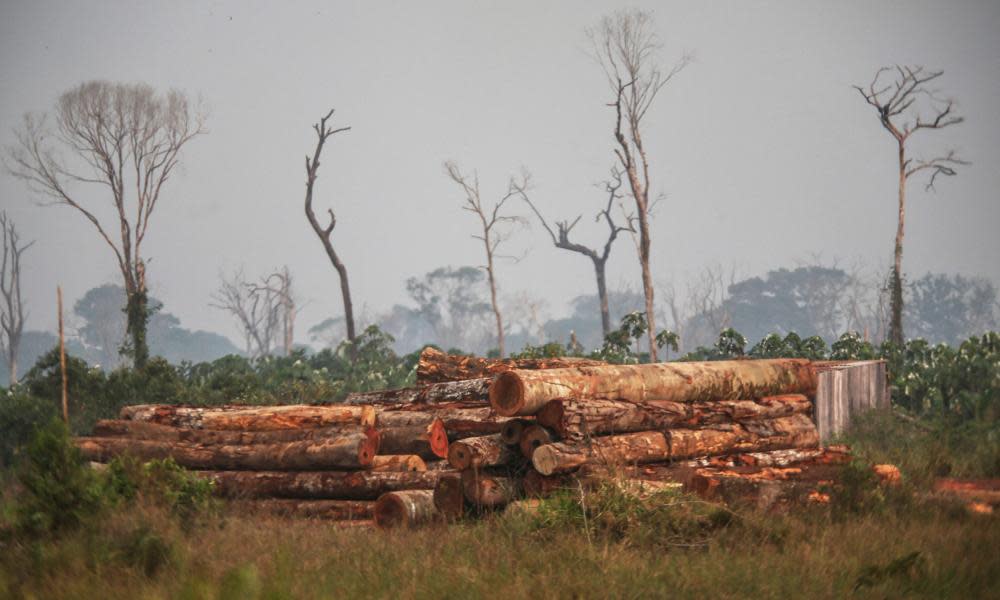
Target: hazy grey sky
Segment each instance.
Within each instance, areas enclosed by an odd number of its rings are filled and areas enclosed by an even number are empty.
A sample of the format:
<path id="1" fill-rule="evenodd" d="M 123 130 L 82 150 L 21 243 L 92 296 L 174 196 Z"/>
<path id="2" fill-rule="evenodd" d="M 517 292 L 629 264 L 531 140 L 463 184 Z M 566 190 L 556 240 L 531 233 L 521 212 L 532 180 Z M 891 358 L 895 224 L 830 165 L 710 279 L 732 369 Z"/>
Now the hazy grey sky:
<path id="1" fill-rule="evenodd" d="M 945 70 L 939 88 L 957 99 L 966 124 L 916 140 L 915 150 L 954 147 L 975 164 L 939 184 L 936 195 L 911 185 L 905 263 L 907 272 L 954 271 L 1000 279 L 1000 116 L 1000 3 L 996 2 L 469 2 L 3 2 L 0 10 L 0 145 L 7 146 L 25 110 L 50 110 L 59 94 L 84 80 L 140 81 L 201 96 L 211 111 L 207 134 L 188 145 L 181 170 L 166 188 L 145 246 L 152 292 L 188 327 L 219 331 L 238 339 L 227 317 L 207 305 L 220 271 L 243 265 L 252 274 L 288 264 L 307 303 L 299 323 L 299 339 L 316 322 L 341 312 L 337 278 L 303 216 L 304 156 L 315 144 L 311 124 L 333 106 L 337 124 L 352 126 L 326 149 L 317 189 L 317 207 L 333 207 L 339 219 L 334 241 L 350 271 L 356 305 L 377 312 L 405 299 L 405 279 L 443 265 L 480 264 L 482 247 L 469 237 L 475 223 L 441 168 L 447 158 L 479 171 L 486 196 L 502 193 L 507 176 L 524 166 L 535 174 L 534 200 L 550 217 L 583 215 L 580 241 L 604 234 L 590 219 L 604 198 L 594 187 L 612 164 L 610 96 L 599 67 L 590 59 L 584 30 L 617 7 L 636 6 L 653 10 L 666 64 L 691 51 L 697 59 L 664 89 L 649 115 L 646 133 L 655 191 L 665 193 L 653 226 L 653 270 L 658 282 L 678 281 L 711 263 L 737 264 L 746 275 L 819 257 L 889 265 L 895 215 L 894 145 L 851 84 L 866 83 L 881 64 L 914 63 Z M 24 284 L 31 307 L 30 328 L 52 328 L 56 282 L 73 301 L 93 285 L 120 280 L 111 254 L 80 215 L 67 207 L 39 208 L 20 182 L 0 173 L 0 202 L 35 246 L 25 256 Z M 513 236 L 509 249 L 525 258 L 499 268 L 503 295 L 524 291 L 548 301 L 551 313 L 563 313 L 567 299 L 594 291 L 592 268 L 584 258 L 553 248 L 538 225 Z M 608 273 L 611 284 L 640 285 L 632 243 L 624 238 L 614 252 Z"/>

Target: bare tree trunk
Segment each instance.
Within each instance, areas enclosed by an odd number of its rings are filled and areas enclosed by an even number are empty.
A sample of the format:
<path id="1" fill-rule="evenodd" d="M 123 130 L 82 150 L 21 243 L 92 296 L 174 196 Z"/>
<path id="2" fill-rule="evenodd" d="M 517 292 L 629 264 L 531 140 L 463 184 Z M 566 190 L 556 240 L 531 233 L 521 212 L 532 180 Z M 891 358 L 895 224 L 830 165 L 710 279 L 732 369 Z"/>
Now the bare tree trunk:
<path id="1" fill-rule="evenodd" d="M 593 261 L 595 272 L 601 316 L 602 328 L 602 334 L 606 337 L 611 331 L 611 321 L 609 309 L 609 302 L 606 285 L 606 261 L 599 260 L 595 258 Z"/>
<path id="2" fill-rule="evenodd" d="M 898 145 L 899 170 L 898 195 L 898 219 L 894 250 L 894 264 L 891 276 L 891 304 L 890 341 L 902 348 L 904 341 L 902 321 L 903 303 L 902 272 L 902 263 L 905 215 L 906 164 L 904 143 L 900 141 Z"/>
<path id="3" fill-rule="evenodd" d="M 491 295 L 491 304 L 495 317 L 496 322 L 499 357 L 502 358 L 506 355 L 505 350 L 504 334 L 502 317 L 498 303 L 495 277 L 494 272 L 493 249 L 491 246 L 489 229 L 485 229 L 484 242 L 487 252 L 487 272 Z"/>

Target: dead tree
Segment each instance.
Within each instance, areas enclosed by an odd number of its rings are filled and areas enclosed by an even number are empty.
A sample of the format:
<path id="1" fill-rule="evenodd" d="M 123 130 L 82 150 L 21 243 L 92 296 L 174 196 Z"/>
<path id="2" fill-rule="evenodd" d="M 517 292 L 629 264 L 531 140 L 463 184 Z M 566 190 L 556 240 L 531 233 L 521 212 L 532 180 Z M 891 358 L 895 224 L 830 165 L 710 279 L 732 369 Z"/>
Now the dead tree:
<path id="1" fill-rule="evenodd" d="M 22 244 L 14 223 L 5 212 L 0 212 L 0 229 L 2 229 L 2 261 L 0 261 L 0 319 L 0 351 L 7 360 L 9 371 L 9 384 L 14 385 L 17 381 L 17 358 L 26 316 L 21 291 L 21 254 L 34 243 L 34 241 Z"/>
<path id="2" fill-rule="evenodd" d="M 623 10 L 603 19 L 597 29 L 588 32 L 594 47 L 594 54 L 603 69 L 615 98 L 609 105 L 615 109 L 614 152 L 629 182 L 630 189 L 635 202 L 639 236 L 639 259 L 642 275 L 648 333 L 650 361 L 657 362 L 657 354 L 654 301 L 654 287 L 650 266 L 650 179 L 648 157 L 641 130 L 644 117 L 661 89 L 690 61 L 685 56 L 666 73 L 658 66 L 655 54 L 659 47 L 656 34 L 652 29 L 652 16 L 646 12 L 635 10 Z"/>
<path id="3" fill-rule="evenodd" d="M 970 164 L 957 157 L 953 149 L 943 155 L 928 159 L 915 159 L 907 156 L 906 145 L 911 135 L 922 130 L 942 129 L 963 122 L 963 118 L 954 114 L 954 100 L 941 98 L 927 85 L 943 75 L 944 71 L 925 71 L 923 66 L 896 66 L 879 68 L 868 87 L 854 86 L 869 105 L 876 110 L 880 124 L 895 139 L 898 156 L 898 217 L 894 248 L 894 260 L 890 280 L 891 313 L 889 331 L 889 341 L 901 346 L 904 340 L 902 322 L 903 302 L 902 263 L 905 217 L 906 182 L 910 177 L 923 173 L 929 174 L 926 190 L 933 190 L 937 176 L 956 176 L 955 167 Z M 891 80 L 883 84 L 883 77 L 890 73 Z"/>
<path id="4" fill-rule="evenodd" d="M 191 139 L 204 132 L 204 115 L 191 107 L 189 100 L 183 93 L 173 90 L 161 95 L 148 85 L 93 81 L 84 83 L 60 96 L 56 106 L 54 132 L 47 125 L 45 116 L 26 115 L 22 127 L 16 131 L 17 144 L 10 151 L 10 171 L 38 193 L 80 212 L 114 253 L 127 295 L 127 349 L 136 367 L 141 369 L 148 357 L 146 329 L 151 312 L 148 306 L 145 262 L 141 247 L 148 231 L 151 216 L 157 206 L 163 189 L 179 162 L 180 151 Z M 79 184 L 96 186 L 104 191 L 117 217 L 102 223 L 86 195 L 71 187 Z M 56 145 L 64 147 L 75 160 L 64 159 L 56 150 Z M 119 231 L 117 241 L 113 240 L 114 229 Z"/>
<path id="5" fill-rule="evenodd" d="M 617 225 L 612 215 L 612 209 L 621 197 L 619 191 L 623 184 L 621 171 L 614 167 L 611 172 L 611 179 L 603 183 L 608 196 L 607 205 L 596 216 L 595 221 L 604 221 L 610 230 L 602 249 L 596 249 L 571 241 L 570 234 L 582 217 L 578 216 L 572 221 L 555 221 L 556 231 L 554 231 L 531 200 L 526 190 L 518 189 L 522 198 L 529 206 L 550 236 L 555 247 L 584 255 L 590 259 L 595 271 L 603 335 L 607 336 L 612 330 L 606 281 L 606 265 L 613 243 L 621 232 L 634 230 L 630 219 L 627 227 Z"/>
<path id="6" fill-rule="evenodd" d="M 313 126 L 317 136 L 317 142 L 312 158 L 306 155 L 305 164 L 307 176 L 305 202 L 305 214 L 312 228 L 321 242 L 331 263 L 338 273 L 340 282 L 348 341 L 353 342 L 356 337 L 352 302 L 346 266 L 339 257 L 332 244 L 331 236 L 336 225 L 336 218 L 332 209 L 328 209 L 329 223 L 325 227 L 320 224 L 313 207 L 313 197 L 314 187 L 320 163 L 320 155 L 327 140 L 333 135 L 350 130 L 350 127 L 333 128 L 327 124 L 334 114 L 332 108 L 319 122 Z"/>
<path id="7" fill-rule="evenodd" d="M 273 273 L 263 279 L 261 287 L 275 298 L 280 308 L 280 327 L 282 335 L 282 344 L 284 353 L 287 357 L 291 354 L 294 344 L 294 325 L 297 314 L 296 301 L 292 286 L 292 278 L 289 270 L 286 265 L 280 270 Z"/>
<path id="8" fill-rule="evenodd" d="M 280 336 L 286 355 L 290 353 L 295 317 L 295 305 L 291 287 L 291 278 L 286 268 L 262 278 L 260 282 L 248 281 L 242 271 L 238 271 L 230 278 L 222 277 L 219 289 L 214 293 L 212 306 L 226 311 L 236 318 L 244 335 L 246 353 L 252 358 L 259 358 L 270 354 Z"/>
<path id="9" fill-rule="evenodd" d="M 497 253 L 497 249 L 508 238 L 508 232 L 504 230 L 504 224 L 524 222 L 520 216 L 502 214 L 505 203 L 512 197 L 529 188 L 530 176 L 527 172 L 523 172 L 519 181 L 512 176 L 509 180 L 506 193 L 490 207 L 484 205 L 480 193 L 478 173 L 474 172 L 471 178 L 462 173 L 457 164 L 453 162 L 445 162 L 445 169 L 449 178 L 461 187 L 465 195 L 465 202 L 462 208 L 475 214 L 480 221 L 482 233 L 471 237 L 483 242 L 486 256 L 486 264 L 482 267 L 487 273 L 491 296 L 491 303 L 496 323 L 499 354 L 501 358 L 505 356 L 504 329 L 502 316 L 498 301 L 495 259 L 500 257 Z"/>

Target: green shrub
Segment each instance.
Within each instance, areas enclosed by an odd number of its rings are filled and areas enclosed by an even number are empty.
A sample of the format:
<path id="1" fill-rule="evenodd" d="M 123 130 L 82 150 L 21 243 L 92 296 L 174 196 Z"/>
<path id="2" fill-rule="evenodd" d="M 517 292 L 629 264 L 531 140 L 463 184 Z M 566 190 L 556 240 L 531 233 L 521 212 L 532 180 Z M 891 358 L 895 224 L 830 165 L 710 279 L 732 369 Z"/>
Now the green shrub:
<path id="1" fill-rule="evenodd" d="M 31 395 L 20 386 L 8 390 L 4 397 L 0 397 L 0 467 L 9 466 L 15 463 L 22 448 L 30 442 L 39 428 L 49 423 L 58 413 L 56 404 L 50 400 Z"/>

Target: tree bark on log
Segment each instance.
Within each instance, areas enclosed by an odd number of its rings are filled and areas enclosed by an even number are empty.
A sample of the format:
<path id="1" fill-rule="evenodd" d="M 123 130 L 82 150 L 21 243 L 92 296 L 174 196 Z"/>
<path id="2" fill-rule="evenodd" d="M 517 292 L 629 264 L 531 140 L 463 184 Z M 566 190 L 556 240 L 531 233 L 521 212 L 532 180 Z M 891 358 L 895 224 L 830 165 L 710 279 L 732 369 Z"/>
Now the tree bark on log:
<path id="1" fill-rule="evenodd" d="M 76 438 L 74 442 L 86 459 L 105 463 L 114 457 L 127 454 L 142 460 L 172 459 L 185 468 L 216 470 L 309 470 L 332 469 L 361 469 L 369 467 L 378 451 L 378 435 L 373 429 L 366 433 L 352 433 L 334 438 L 314 441 L 298 441 L 279 444 L 239 445 L 216 445 L 212 446 L 121 438 Z"/>
<path id="2" fill-rule="evenodd" d="M 666 436 L 660 432 L 639 432 L 614 436 L 600 437 L 591 439 L 589 444 L 559 442 L 541 446 L 535 450 L 532 459 L 533 467 L 541 474 L 547 476 L 571 471 L 589 462 L 595 462 L 603 464 L 637 464 L 664 461 L 670 459 L 670 449 Z"/>
<path id="3" fill-rule="evenodd" d="M 428 470 L 427 466 L 423 459 L 419 456 L 414 454 L 387 454 L 385 455 L 376 455 L 373 460 L 372 465 L 369 467 L 371 471 L 385 471 L 424 472 Z"/>
<path id="4" fill-rule="evenodd" d="M 488 435 L 488 436 L 471 437 L 450 444 L 448 455 L 448 461 L 452 468 L 459 470 L 511 464 L 517 461 L 518 457 L 517 451 L 503 443 L 498 434 Z"/>
<path id="5" fill-rule="evenodd" d="M 338 521 L 361 520 L 370 520 L 373 515 L 374 502 L 368 501 L 334 500 L 313 500 L 275 499 L 244 500 L 232 500 L 228 504 L 232 511 L 239 514 L 252 513 L 263 513 L 283 517 L 328 519 Z"/>
<path id="6" fill-rule="evenodd" d="M 269 497 L 311 499 L 373 500 L 387 492 L 414 489 L 432 490 L 439 477 L 451 471 L 401 472 L 338 471 L 284 472 L 280 471 L 213 471 L 195 473 L 214 482 L 214 491 L 221 496 L 231 498 L 265 498 Z"/>
<path id="7" fill-rule="evenodd" d="M 312 428 L 351 424 L 358 425 L 374 425 L 375 408 L 364 406 L 328 405 L 245 406 L 211 407 L 213 408 L 166 405 L 135 405 L 124 407 L 119 414 L 121 419 L 152 422 L 163 425 L 196 429 L 253 431 Z"/>
<path id="8" fill-rule="evenodd" d="M 437 519 L 438 515 L 434 503 L 432 490 L 406 490 L 386 493 L 380 496 L 374 505 L 374 517 L 375 525 L 381 529 L 386 529 L 402 527 L 410 528 L 429 523 Z"/>
<path id="9" fill-rule="evenodd" d="M 474 408 L 448 408 L 428 407 L 422 410 L 396 409 L 378 409 L 375 419 L 376 427 L 406 427 L 426 424 L 435 419 L 441 420 L 447 433 L 449 440 L 499 433 L 509 418 L 494 415 L 488 406 Z"/>
<path id="10" fill-rule="evenodd" d="M 461 479 L 463 492 L 467 501 L 476 506 L 487 508 L 491 508 L 503 506 L 521 497 L 522 493 L 520 482 L 518 478 L 494 474 L 478 469 L 468 469 L 461 472 Z"/>
<path id="11" fill-rule="evenodd" d="M 550 430 L 538 424 L 532 424 L 525 428 L 521 436 L 518 446 L 522 455 L 530 461 L 534 452 L 540 446 L 554 442 L 556 438 Z"/>
<path id="12" fill-rule="evenodd" d="M 532 469 L 527 471 L 522 479 L 522 484 L 525 495 L 529 497 L 546 497 L 556 492 L 576 488 L 576 481 L 573 476 L 565 475 L 558 475 L 546 476 Z"/>
<path id="13" fill-rule="evenodd" d="M 440 458 L 446 458 L 448 454 L 449 444 L 446 431 L 441 420 L 432 416 L 425 424 L 393 427 L 378 427 L 381 438 L 380 451 L 385 454 L 415 454 L 427 459 Z"/>
<path id="14" fill-rule="evenodd" d="M 491 406 L 497 414 L 504 416 L 534 415 L 550 400 L 565 398 L 623 400 L 635 403 L 658 401 L 685 402 L 704 402 L 718 400 L 735 400 L 787 394 L 813 394 L 816 387 L 816 377 L 809 361 L 796 359 L 755 360 L 596 366 L 538 371 L 515 370 L 502 373 L 494 379 L 489 392 Z"/>
<path id="15" fill-rule="evenodd" d="M 557 399 L 546 403 L 535 417 L 538 423 L 551 429 L 564 439 L 578 439 L 589 436 L 657 430 L 664 430 L 675 427 L 695 427 L 707 424 L 728 423 L 750 420 L 771 419 L 794 414 L 809 414 L 813 408 L 807 396 L 799 394 L 764 397 L 759 400 L 723 400 L 711 402 L 687 403 L 668 401 L 652 401 L 640 404 L 626 401 L 598 399 L 592 400 Z"/>
<path id="16" fill-rule="evenodd" d="M 466 503 L 460 474 L 449 474 L 439 478 L 433 492 L 433 498 L 434 504 L 440 514 L 447 520 L 451 521 L 459 519 L 465 514 Z"/>
<path id="17" fill-rule="evenodd" d="M 431 347 L 426 347 L 421 353 L 417 367 L 417 385 L 466 380 L 480 378 L 491 378 L 500 373 L 515 369 L 534 370 L 601 365 L 608 364 L 602 361 L 577 357 L 556 357 L 529 359 L 487 359 L 473 356 L 451 355 Z"/>
<path id="18" fill-rule="evenodd" d="M 436 383 L 428 385 L 380 391 L 353 393 L 348 395 L 345 401 L 346 405 L 416 405 L 417 407 L 425 405 L 484 406 L 489 404 L 489 388 L 491 379 L 480 378 L 470 380 Z"/>
<path id="19" fill-rule="evenodd" d="M 810 418 L 802 413 L 790 416 L 727 426 L 719 425 L 717 429 L 700 429 L 696 430 L 672 429 L 668 431 L 671 458 L 677 459 L 744 452 L 761 452 L 773 450 L 796 448 L 814 448 L 819 446 L 819 437 L 817 428 Z"/>
<path id="20" fill-rule="evenodd" d="M 281 429 L 262 431 L 250 431 L 191 429 L 158 424 L 153 422 L 126 420 L 97 420 L 92 433 L 92 437 L 117 437 L 168 442 L 181 442 L 204 445 L 229 445 L 270 444 L 297 441 L 331 439 L 349 433 L 363 432 L 364 428 L 360 425 L 350 424 L 316 428 L 296 429 Z"/>

